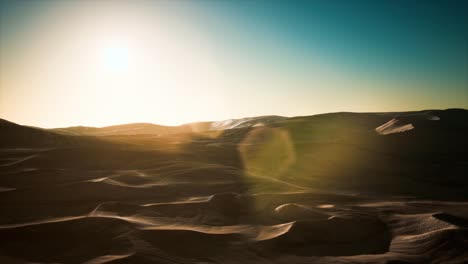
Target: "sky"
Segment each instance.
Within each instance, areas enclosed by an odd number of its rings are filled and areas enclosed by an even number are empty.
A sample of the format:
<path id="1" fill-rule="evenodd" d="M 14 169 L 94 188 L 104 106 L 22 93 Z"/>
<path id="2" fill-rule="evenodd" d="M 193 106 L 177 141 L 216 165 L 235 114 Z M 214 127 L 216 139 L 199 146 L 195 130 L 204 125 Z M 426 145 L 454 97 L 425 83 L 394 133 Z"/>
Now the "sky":
<path id="1" fill-rule="evenodd" d="M 179 0 L 175 1 L 123 0 L 68 1 L 50 0 L 0 0 L 0 118 L 23 124 L 51 128 L 77 125 L 102 126 L 136 122 L 148 122 L 166 125 L 264 115 L 294 116 L 343 111 L 358 112 L 375 112 L 457 108 L 468 108 L 468 1 L 389 1 L 338 0 L 292 1 L 243 1 Z"/>

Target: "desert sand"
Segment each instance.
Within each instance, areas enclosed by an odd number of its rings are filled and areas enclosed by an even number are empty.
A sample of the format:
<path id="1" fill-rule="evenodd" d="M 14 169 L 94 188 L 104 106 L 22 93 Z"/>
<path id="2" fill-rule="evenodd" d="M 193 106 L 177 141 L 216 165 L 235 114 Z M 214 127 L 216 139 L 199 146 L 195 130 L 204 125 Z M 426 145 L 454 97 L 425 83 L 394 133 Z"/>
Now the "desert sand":
<path id="1" fill-rule="evenodd" d="M 0 119 L 0 263 L 350 263 L 468 263 L 468 111 L 461 109 L 393 113 L 335 113 L 290 118 L 273 116 L 188 124 L 176 128 L 149 124 L 132 124 L 101 128 L 79 127 L 46 129 L 24 126 Z"/>

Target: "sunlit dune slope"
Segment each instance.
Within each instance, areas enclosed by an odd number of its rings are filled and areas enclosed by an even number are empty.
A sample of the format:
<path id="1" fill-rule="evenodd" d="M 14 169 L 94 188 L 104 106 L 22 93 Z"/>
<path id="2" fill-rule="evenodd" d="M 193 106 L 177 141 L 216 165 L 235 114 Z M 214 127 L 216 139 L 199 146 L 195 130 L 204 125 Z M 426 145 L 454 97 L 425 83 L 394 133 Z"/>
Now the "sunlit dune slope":
<path id="1" fill-rule="evenodd" d="M 176 133 L 186 133 L 204 131 L 208 130 L 210 128 L 211 122 L 199 122 L 177 126 L 165 126 L 148 123 L 136 123 L 103 127 L 99 128 L 93 127 L 86 127 L 82 126 L 62 128 L 51 129 L 51 131 L 62 134 L 69 135 L 78 135 L 99 136 L 122 135 L 138 135 L 143 134 L 164 135 Z"/>

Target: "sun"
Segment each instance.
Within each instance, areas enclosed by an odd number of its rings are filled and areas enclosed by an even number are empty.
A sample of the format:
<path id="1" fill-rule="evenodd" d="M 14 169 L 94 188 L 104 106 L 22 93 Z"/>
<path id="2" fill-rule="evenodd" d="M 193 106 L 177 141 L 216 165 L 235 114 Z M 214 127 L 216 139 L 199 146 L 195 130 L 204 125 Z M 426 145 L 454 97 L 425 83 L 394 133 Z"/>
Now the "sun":
<path id="1" fill-rule="evenodd" d="M 111 44 L 102 48 L 102 55 L 101 53 L 102 59 L 101 57 L 103 67 L 106 71 L 111 72 L 120 73 L 128 71 L 129 63 L 129 51 L 128 47 L 124 45 L 115 44 Z"/>

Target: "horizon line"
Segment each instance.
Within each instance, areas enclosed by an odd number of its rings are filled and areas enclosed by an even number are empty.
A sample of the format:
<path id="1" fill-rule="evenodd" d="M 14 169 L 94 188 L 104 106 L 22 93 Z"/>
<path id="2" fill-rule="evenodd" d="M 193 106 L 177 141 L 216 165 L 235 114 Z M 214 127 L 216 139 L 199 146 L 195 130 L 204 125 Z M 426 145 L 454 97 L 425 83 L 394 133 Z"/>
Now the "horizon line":
<path id="1" fill-rule="evenodd" d="M 168 125 L 157 123 L 141 121 L 130 122 L 126 123 L 122 123 L 100 126 L 85 125 L 85 124 L 62 126 L 56 127 L 40 126 L 24 124 L 17 122 L 1 117 L 0 119 L 8 122 L 23 126 L 38 128 L 47 129 L 56 129 L 76 127 L 103 128 L 115 126 L 129 125 L 134 124 L 146 124 L 162 126 L 169 127 L 176 127 L 193 124 L 200 123 L 219 122 L 228 120 L 232 120 L 248 118 L 255 118 L 260 117 L 275 116 L 288 118 L 303 117 L 330 114 L 344 113 L 367 114 L 376 114 L 399 113 L 421 112 L 426 111 L 435 111 L 458 110 L 463 110 L 468 111 L 468 108 L 458 107 L 451 107 L 449 108 L 441 109 L 433 108 L 435 109 L 428 108 L 413 110 L 391 111 L 346 111 L 326 112 L 311 114 L 290 116 L 273 114 L 269 115 L 246 116 L 240 117 L 229 118 L 218 120 L 203 120 L 188 122 L 181 123 L 176 125 Z"/>

